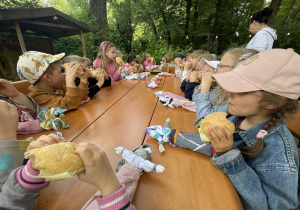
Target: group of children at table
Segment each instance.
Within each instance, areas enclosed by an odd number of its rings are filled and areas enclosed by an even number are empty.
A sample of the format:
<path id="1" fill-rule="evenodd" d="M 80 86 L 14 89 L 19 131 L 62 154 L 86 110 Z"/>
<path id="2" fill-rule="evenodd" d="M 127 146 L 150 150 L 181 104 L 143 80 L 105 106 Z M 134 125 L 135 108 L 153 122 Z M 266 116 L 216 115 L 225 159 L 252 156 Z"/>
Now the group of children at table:
<path id="1" fill-rule="evenodd" d="M 298 207 L 299 158 L 293 137 L 287 128 L 284 118 L 295 113 L 298 108 L 298 99 L 300 95 L 299 70 L 300 56 L 291 49 L 273 49 L 259 53 L 253 49 L 233 48 L 223 53 L 220 61 L 206 51 L 197 50 L 187 56 L 180 55 L 173 61 L 169 53 L 164 56 L 161 67 L 174 65 L 177 71 L 176 75 L 182 79 L 181 90 L 185 91 L 185 97 L 195 102 L 197 118 L 195 125 L 204 117 L 210 113 L 218 111 L 227 112 L 231 115 L 228 119 L 236 125 L 234 134 L 224 127 L 225 133 L 217 126 L 211 127 L 206 135 L 210 140 L 211 144 L 204 144 L 198 134 L 185 133 L 175 129 L 170 132 L 167 137 L 173 146 L 183 147 L 212 157 L 213 164 L 228 176 L 238 193 L 245 209 L 294 209 Z M 127 63 L 119 66 L 116 62 L 117 50 L 114 44 L 108 41 L 102 43 L 96 60 L 92 63 L 89 59 L 76 56 L 68 56 L 63 59 L 65 53 L 54 55 L 30 51 L 20 56 L 17 66 L 17 71 L 21 79 L 28 79 L 33 84 L 28 88 L 31 92 L 26 96 L 15 89 L 11 82 L 0 79 L 0 108 L 2 117 L 0 119 L 0 176 L 0 208 L 15 208 L 34 209 L 41 190 L 50 184 L 43 179 L 34 177 L 40 172 L 31 167 L 30 160 L 22 167 L 24 151 L 68 140 L 54 134 L 39 137 L 36 141 L 18 141 L 16 135 L 18 123 L 35 118 L 39 107 L 59 107 L 65 109 L 75 109 L 94 96 L 97 92 L 133 72 L 140 72 L 149 66 L 156 65 L 155 61 L 148 53 L 144 54 L 144 64 L 134 55 L 128 55 Z M 128 181 L 120 181 L 118 174 L 124 170 L 135 171 L 135 187 L 140 175 L 140 169 L 133 165 L 126 163 L 115 176 L 105 152 L 93 144 L 87 143 L 79 143 L 75 152 L 79 154 L 85 164 L 85 172 L 78 175 L 79 179 L 97 186 L 100 191 L 84 208 L 95 205 L 99 207 L 105 206 L 109 209 L 134 209 L 129 200 L 133 197 L 126 194 L 126 185 Z M 78 77 L 77 71 L 80 67 L 85 72 Z M 94 77 L 89 76 L 92 69 L 97 69 Z M 95 165 L 88 164 L 91 159 L 99 163 Z M 184 69 L 180 68 L 184 63 Z"/>

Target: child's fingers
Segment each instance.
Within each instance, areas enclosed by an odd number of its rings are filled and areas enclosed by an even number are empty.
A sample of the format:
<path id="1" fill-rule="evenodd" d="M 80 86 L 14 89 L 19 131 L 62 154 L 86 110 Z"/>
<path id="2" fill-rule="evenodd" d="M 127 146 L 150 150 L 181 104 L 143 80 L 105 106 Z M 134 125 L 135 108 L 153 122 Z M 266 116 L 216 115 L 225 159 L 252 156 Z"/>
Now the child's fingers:
<path id="1" fill-rule="evenodd" d="M 209 126 L 208 131 L 205 135 L 208 137 L 206 138 L 210 138 L 209 139 L 213 145 L 214 144 L 215 144 L 219 142 L 220 140 L 213 130 L 211 126 L 210 128 Z"/>
<path id="2" fill-rule="evenodd" d="M 75 146 L 75 153 L 79 154 L 82 159 L 84 163 L 84 165 L 88 164 L 89 160 L 91 160 L 93 158 L 93 154 L 91 148 L 91 144 L 89 143 L 81 143 Z"/>
<path id="3" fill-rule="evenodd" d="M 226 133 L 227 138 L 228 140 L 233 139 L 233 135 L 232 131 L 225 126 L 222 126 L 222 128 Z"/>
<path id="4" fill-rule="evenodd" d="M 63 137 L 60 137 L 60 136 L 53 133 L 49 134 L 48 136 L 54 139 L 56 143 L 64 142 L 68 141 Z"/>
<path id="5" fill-rule="evenodd" d="M 218 136 L 220 140 L 222 139 L 224 139 L 222 140 L 227 139 L 227 137 L 219 127 L 220 126 L 214 125 L 213 128 L 214 126 L 214 131 L 215 131 L 217 136 Z"/>
<path id="6" fill-rule="evenodd" d="M 32 149 L 39 148 L 40 148 L 44 146 L 46 146 L 44 142 L 40 141 L 33 141 L 28 145 L 27 150 L 28 151 Z"/>

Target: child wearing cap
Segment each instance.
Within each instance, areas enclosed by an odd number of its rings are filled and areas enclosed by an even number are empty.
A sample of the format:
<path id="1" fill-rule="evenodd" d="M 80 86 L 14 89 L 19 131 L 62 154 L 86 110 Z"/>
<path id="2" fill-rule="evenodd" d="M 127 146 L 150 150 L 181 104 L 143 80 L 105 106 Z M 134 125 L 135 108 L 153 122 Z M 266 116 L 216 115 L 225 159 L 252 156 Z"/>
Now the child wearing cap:
<path id="1" fill-rule="evenodd" d="M 202 74 L 204 74 L 206 72 L 213 72 L 219 62 L 220 61 L 213 61 L 213 57 L 209 54 L 205 54 L 205 55 L 199 57 L 198 60 L 200 60 L 199 65 L 199 69 L 197 66 L 197 70 L 192 70 L 184 80 L 183 79 L 181 85 L 180 89 L 185 92 L 185 98 L 192 100 L 192 98 L 193 92 L 195 87 L 200 85 Z"/>
<path id="2" fill-rule="evenodd" d="M 84 74 L 80 76 L 81 80 L 79 87 L 76 87 L 74 80 L 77 76 L 77 71 L 80 67 L 80 64 L 73 63 L 66 66 L 66 75 L 63 74 L 61 67 L 60 60 L 64 57 L 64 53 L 56 55 L 52 55 L 40 52 L 33 51 L 29 51 L 20 56 L 17 65 L 17 70 L 20 78 L 29 80 L 32 84 L 29 88 L 30 92 L 28 95 L 38 104 L 42 107 L 50 108 L 53 107 L 58 107 L 64 109 L 74 109 L 80 106 L 81 101 L 87 99 L 88 87 L 87 76 L 89 72 L 84 69 Z"/>
<path id="3" fill-rule="evenodd" d="M 300 56 L 291 49 L 272 49 L 247 58 L 232 71 L 213 75 L 219 85 L 228 92 L 228 111 L 232 116 L 228 119 L 236 126 L 233 135 L 226 127 L 222 127 L 223 131 L 217 126 L 210 127 L 206 135 L 210 140 L 210 144 L 204 144 L 198 134 L 183 133 L 173 129 L 168 137 L 171 143 L 176 146 L 183 147 L 211 156 L 213 164 L 221 171 L 226 174 L 239 194 L 244 209 L 296 209 L 299 204 L 299 160 L 295 143 L 292 135 L 288 129 L 284 118 L 295 113 L 298 108 L 298 100 L 300 93 L 300 77 L 299 70 Z"/>
<path id="4" fill-rule="evenodd" d="M 217 66 L 214 72 L 207 72 L 202 75 L 201 85 L 194 88 L 192 95 L 193 100 L 195 103 L 197 117 L 199 120 L 196 121 L 195 124 L 198 124 L 201 119 L 207 115 L 213 112 L 220 111 L 227 112 L 228 107 L 227 106 L 227 95 L 226 91 L 216 84 L 212 77 L 213 74 L 217 74 L 226 72 L 232 70 L 240 60 L 245 59 L 250 56 L 258 53 L 258 51 L 250 49 L 240 48 L 233 48 L 224 52 L 221 60 Z"/>

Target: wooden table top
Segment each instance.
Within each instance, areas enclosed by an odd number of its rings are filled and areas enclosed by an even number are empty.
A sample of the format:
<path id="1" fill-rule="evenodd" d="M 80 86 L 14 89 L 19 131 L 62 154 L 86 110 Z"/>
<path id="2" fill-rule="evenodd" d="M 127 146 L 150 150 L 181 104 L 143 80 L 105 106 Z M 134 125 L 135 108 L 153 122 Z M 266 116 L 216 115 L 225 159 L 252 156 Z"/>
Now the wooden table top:
<path id="1" fill-rule="evenodd" d="M 217 169 L 213 164 L 210 157 L 182 148 L 174 148 L 167 143 L 164 144 L 166 151 L 161 154 L 158 150 L 158 144 L 156 140 L 147 135 L 144 140 L 144 144 L 149 144 L 153 150 L 151 159 L 154 163 L 164 165 L 166 169 L 161 175 L 154 172 L 144 174 L 141 177 L 132 202 L 137 209 L 158 209 L 162 210 L 173 209 L 243 209 L 238 195 L 235 189 L 226 175 Z M 172 109 L 164 106 L 159 102 L 152 117 L 150 125 L 164 125 L 166 119 L 170 117 L 170 125 L 171 129 L 178 129 L 182 131 L 198 134 L 198 130 L 193 126 L 193 122 L 197 119 L 196 114 L 180 107 L 176 109 Z M 178 78 L 173 78 L 167 77 L 162 91 L 170 92 L 184 97 L 184 93 L 180 91 L 181 80 Z"/>
<path id="2" fill-rule="evenodd" d="M 121 158 L 115 152 L 115 148 L 119 146 L 132 150 L 143 144 L 149 144 L 153 151 L 151 160 L 156 163 L 165 166 L 166 170 L 161 175 L 154 172 L 142 174 L 132 202 L 138 209 L 200 209 L 242 209 L 238 196 L 229 179 L 212 164 L 210 157 L 181 148 L 174 148 L 165 143 L 166 152 L 159 154 L 157 141 L 145 133 L 145 128 L 151 125 L 163 125 L 167 118 L 171 119 L 171 128 L 176 128 L 187 132 L 198 133 L 198 131 L 192 124 L 196 119 L 196 114 L 182 108 L 173 109 L 163 106 L 155 96 L 155 92 L 161 90 L 168 91 L 182 96 L 180 89 L 181 79 L 172 77 L 163 77 L 159 87 L 155 89 L 147 88 L 145 80 L 131 80 L 116 82 L 111 87 L 105 88 L 90 101 L 77 109 L 66 114 L 65 121 L 70 124 L 70 128 L 62 131 L 64 137 L 76 143 L 85 142 L 94 143 L 106 152 L 114 169 Z M 43 190 L 38 200 L 37 209 L 80 209 L 97 190 L 94 186 L 80 181 L 76 176 L 68 179 L 52 182 L 49 187 Z M 146 80 L 150 80 L 154 76 L 150 76 Z"/>
<path id="3" fill-rule="evenodd" d="M 133 88 L 141 81 L 139 80 L 121 80 L 108 87 L 101 89 L 89 102 L 82 105 L 76 109 L 66 112 L 64 118 L 61 119 L 65 122 L 69 124 L 70 128 L 64 129 L 60 131 L 67 140 L 71 141 L 90 125 L 94 121 L 115 104 L 119 100 L 123 97 Z M 41 134 L 41 133 L 36 133 L 38 134 L 18 135 L 18 139 L 23 140 L 29 137 L 38 138 Z M 47 135 L 53 133 L 53 129 L 48 131 L 44 131 L 42 134 Z"/>

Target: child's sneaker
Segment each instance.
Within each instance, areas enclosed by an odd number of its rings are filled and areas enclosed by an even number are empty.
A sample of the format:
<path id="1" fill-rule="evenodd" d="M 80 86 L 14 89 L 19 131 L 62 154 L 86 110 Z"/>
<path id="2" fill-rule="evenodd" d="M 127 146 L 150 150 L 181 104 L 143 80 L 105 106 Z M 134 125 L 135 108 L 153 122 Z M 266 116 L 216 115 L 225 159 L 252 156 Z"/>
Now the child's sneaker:
<path id="1" fill-rule="evenodd" d="M 149 160 L 151 156 L 152 150 L 150 146 L 146 144 L 141 146 L 140 146 L 133 150 L 132 152 L 136 155 L 141 157 L 145 160 Z M 126 162 L 125 159 L 122 159 L 118 164 L 116 168 L 117 173 Z M 141 170 L 141 174 L 145 173 L 145 171 L 143 170 Z M 123 154 L 121 150 L 120 153 L 119 152 L 119 151 L 116 152 L 119 154 Z"/>

